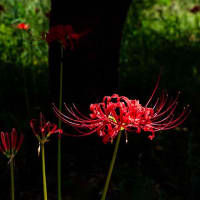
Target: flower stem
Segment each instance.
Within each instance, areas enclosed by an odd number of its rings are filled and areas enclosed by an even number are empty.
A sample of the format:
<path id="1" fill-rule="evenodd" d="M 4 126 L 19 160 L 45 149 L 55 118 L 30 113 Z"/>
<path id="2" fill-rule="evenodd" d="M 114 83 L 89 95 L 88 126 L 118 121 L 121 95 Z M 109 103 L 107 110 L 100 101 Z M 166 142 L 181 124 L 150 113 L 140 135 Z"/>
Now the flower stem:
<path id="1" fill-rule="evenodd" d="M 10 162 L 11 177 L 11 200 L 14 200 L 15 198 L 15 194 L 14 179 L 14 161 L 13 158 Z"/>
<path id="2" fill-rule="evenodd" d="M 57 171 L 58 181 L 58 200 L 61 200 L 62 199 L 61 190 L 61 136 L 59 133 L 58 140 L 58 157 L 57 168 L 58 166 L 57 170 L 59 171 Z M 61 45 L 61 54 L 60 71 L 60 79 L 59 96 L 59 110 L 62 111 L 62 104 L 63 88 L 63 48 Z M 61 129 L 61 121 L 59 118 L 58 123 L 58 128 Z"/>
<path id="3" fill-rule="evenodd" d="M 105 185 L 104 186 L 103 192 L 102 195 L 101 200 L 105 200 L 109 185 L 112 173 L 116 158 L 119 145 L 121 136 L 121 133 L 119 133 L 117 137 L 117 138 L 113 154 L 109 169 Z"/>
<path id="4" fill-rule="evenodd" d="M 45 156 L 44 143 L 39 144 L 41 145 L 42 160 L 42 167 L 43 181 L 43 186 L 44 200 L 47 200 L 47 191 L 46 178 L 45 163 Z"/>

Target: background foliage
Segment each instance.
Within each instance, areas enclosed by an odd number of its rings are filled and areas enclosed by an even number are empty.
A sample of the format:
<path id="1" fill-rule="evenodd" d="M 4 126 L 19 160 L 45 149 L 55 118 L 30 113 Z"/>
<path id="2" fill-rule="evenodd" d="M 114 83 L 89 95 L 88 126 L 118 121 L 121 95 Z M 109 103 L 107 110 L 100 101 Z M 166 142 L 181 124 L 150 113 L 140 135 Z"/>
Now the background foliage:
<path id="1" fill-rule="evenodd" d="M 148 86 L 152 81 L 151 75 L 156 77 L 161 70 L 162 81 L 168 88 L 173 90 L 173 88 L 177 90 L 184 89 L 184 93 L 190 93 L 195 92 L 200 83 L 199 62 L 199 58 L 198 54 L 199 50 L 200 30 L 200 12 L 194 13 L 190 11 L 197 3 L 197 1 L 175 1 L 171 0 L 137 1 L 137 0 L 131 4 L 127 20 L 125 25 L 121 50 L 121 76 L 123 88 L 131 89 L 132 85 L 131 83 L 133 79 L 138 80 L 138 76 L 141 77 L 140 85 Z"/>
<path id="2" fill-rule="evenodd" d="M 16 127 L 20 127 L 20 121 L 26 120 L 27 114 L 29 115 L 36 110 L 41 100 L 47 96 L 47 81 L 48 73 L 47 69 L 48 63 L 48 47 L 42 39 L 42 33 L 48 30 L 49 23 L 48 16 L 50 8 L 49 1 L 45 0 L 42 1 L 38 0 L 23 0 L 19 1 L 15 0 L 2 0 L 0 4 L 1 5 L 0 18 L 0 83 L 1 87 L 0 88 L 1 100 L 0 102 L 1 112 L 0 116 L 1 126 L 10 127 L 14 124 Z M 25 23 L 31 27 L 27 31 L 16 28 L 19 23 Z"/>

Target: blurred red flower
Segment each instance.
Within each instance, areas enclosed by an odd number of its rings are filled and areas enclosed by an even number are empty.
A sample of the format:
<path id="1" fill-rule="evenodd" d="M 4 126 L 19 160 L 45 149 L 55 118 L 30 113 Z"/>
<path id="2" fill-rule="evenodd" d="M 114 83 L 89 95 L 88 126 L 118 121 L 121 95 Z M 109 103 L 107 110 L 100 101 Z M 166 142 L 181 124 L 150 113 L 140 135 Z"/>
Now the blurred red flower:
<path id="1" fill-rule="evenodd" d="M 6 11 L 5 10 L 3 5 L 0 5 L 0 12 Z"/>
<path id="2" fill-rule="evenodd" d="M 1 132 L 1 139 L 0 152 L 2 152 L 6 157 L 10 159 L 14 158 L 15 154 L 16 155 L 20 148 L 24 138 L 24 137 L 21 133 L 19 137 L 18 138 L 16 130 L 14 127 L 11 132 L 12 133 L 5 132 Z"/>
<path id="3" fill-rule="evenodd" d="M 24 30 L 27 30 L 31 27 L 27 24 L 23 23 L 19 23 L 16 27 L 16 28 Z"/>
<path id="4" fill-rule="evenodd" d="M 49 20 L 50 18 L 50 13 L 52 12 L 48 11 L 50 12 L 46 12 L 45 15 Z"/>
<path id="5" fill-rule="evenodd" d="M 65 103 L 67 114 L 64 114 L 59 111 L 57 107 L 53 104 L 53 109 L 57 117 L 65 123 L 74 127 L 80 133 L 79 136 L 89 135 L 95 132 L 101 137 L 103 137 L 103 143 L 112 142 L 117 135 L 120 131 L 128 132 L 135 131 L 140 134 L 141 130 L 152 133 L 148 137 L 152 140 L 155 136 L 155 132 L 162 130 L 166 130 L 174 128 L 180 125 L 187 117 L 190 112 L 188 108 L 184 108 L 182 112 L 174 119 L 174 112 L 176 108 L 177 104 L 178 95 L 174 100 L 167 101 L 168 97 L 163 93 L 160 98 L 159 97 L 153 107 L 147 107 L 152 99 L 155 92 L 158 86 L 158 82 L 152 95 L 146 105 L 144 106 L 141 105 L 138 100 L 131 100 L 124 96 L 120 96 L 117 94 L 110 96 L 104 96 L 102 103 L 92 104 L 90 106 L 91 115 L 87 116 L 83 115 L 73 104 L 73 108 L 68 107 Z"/>
<path id="6" fill-rule="evenodd" d="M 74 41 L 78 45 L 80 38 L 87 34 L 89 31 L 89 30 L 79 33 L 77 33 L 73 30 L 72 25 L 57 25 L 50 28 L 49 32 L 43 34 L 43 39 L 49 44 L 54 41 L 56 40 L 60 42 L 63 46 L 64 48 L 68 47 L 69 49 L 74 50 Z"/>
<path id="7" fill-rule="evenodd" d="M 195 14 L 196 13 L 200 11 L 200 5 L 198 5 L 194 6 L 194 7 L 190 9 L 190 12 Z"/>
<path id="8" fill-rule="evenodd" d="M 42 113 L 40 113 L 40 120 L 38 120 L 34 119 L 30 120 L 30 127 L 31 127 L 34 134 L 37 138 L 40 143 L 44 143 L 48 141 L 48 139 L 52 134 L 59 133 L 60 133 L 61 135 L 62 131 L 61 129 L 57 129 L 57 125 L 53 123 L 51 123 L 48 121 L 46 122 Z"/>

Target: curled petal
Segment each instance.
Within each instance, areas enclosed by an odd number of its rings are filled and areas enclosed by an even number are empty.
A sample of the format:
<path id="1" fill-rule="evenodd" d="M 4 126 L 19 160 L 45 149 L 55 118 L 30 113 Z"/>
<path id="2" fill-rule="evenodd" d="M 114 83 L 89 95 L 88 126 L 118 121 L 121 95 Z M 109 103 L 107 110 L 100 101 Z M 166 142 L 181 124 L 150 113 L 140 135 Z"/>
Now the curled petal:
<path id="1" fill-rule="evenodd" d="M 15 128 L 13 128 L 11 134 L 11 148 L 14 150 L 16 148 L 17 138 L 17 133 Z"/>
<path id="2" fill-rule="evenodd" d="M 42 142 L 44 143 L 48 141 L 48 137 L 53 134 L 58 133 L 62 133 L 62 130 L 57 128 L 57 125 L 53 123 L 52 123 L 49 121 L 45 121 L 44 117 L 42 113 L 40 113 L 40 115 L 39 120 L 34 119 L 30 120 L 30 127 L 31 127 L 34 134 L 37 138 L 40 144 Z"/>
<path id="3" fill-rule="evenodd" d="M 1 132 L 1 139 L 4 150 L 4 151 L 8 151 L 8 148 L 5 136 L 5 133 L 3 132 Z"/>

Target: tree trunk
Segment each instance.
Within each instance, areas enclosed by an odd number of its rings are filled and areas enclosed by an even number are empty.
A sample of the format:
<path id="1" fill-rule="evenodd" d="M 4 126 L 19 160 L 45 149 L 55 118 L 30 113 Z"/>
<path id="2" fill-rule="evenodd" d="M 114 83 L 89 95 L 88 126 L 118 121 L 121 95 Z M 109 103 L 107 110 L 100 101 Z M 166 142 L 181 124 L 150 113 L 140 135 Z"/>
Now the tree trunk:
<path id="1" fill-rule="evenodd" d="M 121 38 L 123 26 L 131 0 L 125 1 L 121 0 L 120 3 L 110 0 L 108 4 L 105 0 L 99 2 L 93 1 L 90 5 L 88 0 L 82 1 L 68 1 L 64 0 L 62 1 L 52 0 L 52 6 L 50 18 L 50 27 L 60 24 L 72 26 L 75 32 L 80 33 L 89 30 L 88 34 L 80 38 L 79 45 L 75 47 L 74 51 L 67 49 L 64 52 L 63 96 L 63 101 L 70 104 L 72 102 L 88 109 L 89 104 L 97 102 L 102 100 L 103 96 L 107 95 L 111 95 L 114 93 L 119 93 L 119 77 L 118 73 L 119 65 L 119 54 Z M 55 43 L 50 45 L 49 57 L 50 69 L 50 87 L 51 101 L 58 103 L 59 91 L 59 74 L 60 52 L 60 45 Z"/>

